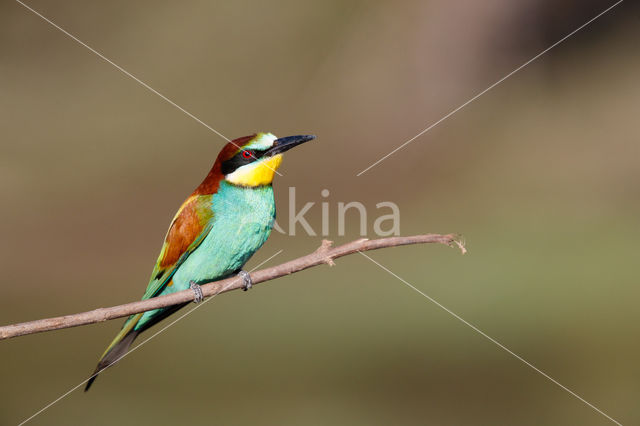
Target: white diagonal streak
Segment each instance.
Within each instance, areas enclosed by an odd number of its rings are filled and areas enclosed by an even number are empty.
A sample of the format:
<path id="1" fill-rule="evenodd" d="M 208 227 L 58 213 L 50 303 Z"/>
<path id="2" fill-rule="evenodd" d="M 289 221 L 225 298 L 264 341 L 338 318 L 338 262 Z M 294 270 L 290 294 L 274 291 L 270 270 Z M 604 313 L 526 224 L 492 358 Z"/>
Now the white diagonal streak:
<path id="1" fill-rule="evenodd" d="M 481 335 L 499 347 L 555 384 L 617 425 L 622 426 L 620 422 L 617 421 L 595 406 L 573 391 L 565 386 L 549 375 L 502 344 L 498 341 L 481 330 L 477 327 L 443 305 L 433 298 L 417 288 L 378 262 L 362 252 L 359 253 L 385 271 L 399 280 L 410 288 L 418 293 L 455 318 Z"/>
<path id="2" fill-rule="evenodd" d="M 620 0 L 597 15 L 556 42 L 532 58 L 485 89 L 435 122 L 424 129 L 419 133 L 402 144 L 366 168 L 359 172 L 356 176 L 360 176 L 383 161 L 415 140 L 438 125 L 488 92 L 551 50 L 568 39 L 623 2 L 625 0 Z"/>
<path id="3" fill-rule="evenodd" d="M 223 287 L 219 291 L 203 302 L 198 304 L 190 310 L 180 316 L 156 332 L 148 338 L 127 352 L 117 359 L 111 364 L 100 370 L 70 389 L 59 397 L 45 406 L 29 417 L 21 422 L 18 426 L 22 426 L 49 408 L 54 405 L 79 388 L 92 378 L 96 376 L 120 361 L 126 356 L 132 353 L 169 328 L 211 300 L 227 288 Z M 283 248 L 250 270 L 251 273 L 284 251 Z"/>
<path id="4" fill-rule="evenodd" d="M 212 127 L 167 97 L 150 86 L 146 83 L 111 60 L 98 51 L 88 45 L 43 15 L 26 4 L 19 0 L 15 1 L 57 29 L 113 66 L 121 72 L 137 82 L 144 87 L 187 115 L 219 136 L 229 142 L 228 138 Z"/>
<path id="5" fill-rule="evenodd" d="M 24 7 L 51 25 L 78 43 L 92 52 L 105 61 L 113 66 L 121 72 L 132 79 L 176 108 L 197 122 L 240 149 L 241 147 L 212 127 L 170 99 L 114 62 L 61 27 L 31 7 L 19 0 L 15 1 Z M 265 166 L 280 176 L 283 176 L 278 171 L 265 164 Z"/>

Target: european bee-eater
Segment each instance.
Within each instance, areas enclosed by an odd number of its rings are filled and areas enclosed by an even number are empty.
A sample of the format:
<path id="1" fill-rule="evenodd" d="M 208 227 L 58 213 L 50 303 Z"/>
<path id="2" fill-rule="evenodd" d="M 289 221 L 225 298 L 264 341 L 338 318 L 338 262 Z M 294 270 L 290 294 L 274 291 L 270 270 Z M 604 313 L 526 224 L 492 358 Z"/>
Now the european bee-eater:
<path id="1" fill-rule="evenodd" d="M 206 178 L 184 202 L 178 210 L 169 228 L 142 300 L 192 288 L 196 294 L 196 302 L 201 296 L 200 284 L 226 278 L 234 274 L 243 273 L 242 267 L 263 244 L 270 234 L 276 214 L 272 183 L 275 174 L 281 163 L 283 152 L 316 137 L 312 135 L 291 136 L 279 139 L 269 133 L 260 133 L 232 140 L 221 151 Z M 87 383 L 85 391 L 89 389 L 98 373 L 121 358 L 139 334 L 186 305 L 184 304 L 132 315 L 127 319 L 122 328 L 101 357 L 94 373 Z M 245 286 L 250 286 L 248 275 L 244 272 Z"/>

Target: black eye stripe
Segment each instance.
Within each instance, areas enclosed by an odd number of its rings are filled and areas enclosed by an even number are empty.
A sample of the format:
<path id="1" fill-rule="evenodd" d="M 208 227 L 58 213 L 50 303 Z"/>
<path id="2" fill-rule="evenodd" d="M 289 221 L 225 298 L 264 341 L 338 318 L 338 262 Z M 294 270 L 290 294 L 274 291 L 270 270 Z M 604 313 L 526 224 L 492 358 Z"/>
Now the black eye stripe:
<path id="1" fill-rule="evenodd" d="M 249 150 L 254 154 L 245 158 L 242 153 L 247 150 L 241 150 L 231 158 L 221 164 L 221 170 L 222 174 L 227 175 L 233 172 L 238 169 L 238 168 L 251 163 L 264 156 L 265 151 L 253 150 Z"/>

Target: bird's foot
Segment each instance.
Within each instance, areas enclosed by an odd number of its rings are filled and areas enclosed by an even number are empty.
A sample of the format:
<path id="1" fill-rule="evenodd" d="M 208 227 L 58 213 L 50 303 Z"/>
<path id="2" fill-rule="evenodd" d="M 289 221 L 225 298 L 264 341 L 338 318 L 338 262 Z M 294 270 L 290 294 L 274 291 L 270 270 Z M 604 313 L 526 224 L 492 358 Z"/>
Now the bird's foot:
<path id="1" fill-rule="evenodd" d="M 241 271 L 237 274 L 243 279 L 244 286 L 242 291 L 246 291 L 252 288 L 252 281 L 250 276 L 249 273 L 243 270 L 239 270 Z"/>
<path id="2" fill-rule="evenodd" d="M 193 281 L 190 281 L 190 288 L 194 293 L 194 303 L 199 303 L 204 300 L 203 292 L 202 291 L 201 286 Z"/>

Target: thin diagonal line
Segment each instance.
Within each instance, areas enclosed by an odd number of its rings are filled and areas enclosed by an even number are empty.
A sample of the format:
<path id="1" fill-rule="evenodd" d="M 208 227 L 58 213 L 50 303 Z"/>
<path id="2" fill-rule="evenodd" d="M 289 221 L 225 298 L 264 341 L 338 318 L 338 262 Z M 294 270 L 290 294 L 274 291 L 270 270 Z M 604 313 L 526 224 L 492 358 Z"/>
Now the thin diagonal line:
<path id="1" fill-rule="evenodd" d="M 95 54 L 144 87 L 187 115 L 219 136 L 229 142 L 230 140 L 218 131 L 191 113 L 138 78 L 102 54 L 79 39 L 32 8 L 19 0 L 15 0 L 20 4 L 69 37 Z"/>
<path id="2" fill-rule="evenodd" d="M 485 89 L 426 128 L 419 133 L 396 148 L 360 172 L 355 176 L 360 176 L 406 146 L 453 115 L 512 76 L 533 62 L 589 25 L 604 15 L 623 2 L 625 0 L 620 0 L 614 4 L 556 42 L 508 74 Z"/>
<path id="3" fill-rule="evenodd" d="M 20 4 L 57 29 L 110 64 L 123 73 L 153 93 L 157 95 L 170 104 L 185 114 L 210 130 L 222 138 L 231 143 L 240 149 L 241 147 L 212 127 L 158 91 L 102 54 L 82 41 L 29 6 L 19 0 L 15 0 Z M 264 166 L 270 169 L 281 177 L 283 175 L 277 171 L 264 163 Z"/>
<path id="4" fill-rule="evenodd" d="M 26 419 L 21 422 L 18 426 L 22 426 L 73 392 L 82 386 L 91 379 L 117 363 L 126 356 L 132 353 L 141 347 L 173 325 L 187 316 L 214 298 L 227 288 L 223 287 L 219 291 L 203 302 L 198 304 L 190 310 L 177 318 L 159 330 L 151 336 L 129 351 L 118 358 L 111 364 L 100 370 L 81 382 L 47 405 Z M 250 270 L 251 273 L 284 251 L 283 248 Z"/>
<path id="5" fill-rule="evenodd" d="M 617 425 L 621 426 L 623 425 L 595 406 L 556 380 L 520 356 L 515 353 L 495 339 L 490 336 L 449 309 L 399 276 L 367 255 L 360 251 L 359 253 L 378 266 L 433 303 L 443 310 L 487 339 L 546 378 L 608 419 Z"/>

